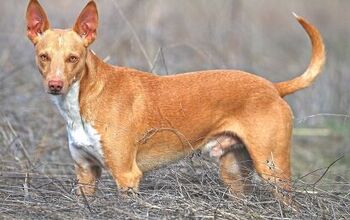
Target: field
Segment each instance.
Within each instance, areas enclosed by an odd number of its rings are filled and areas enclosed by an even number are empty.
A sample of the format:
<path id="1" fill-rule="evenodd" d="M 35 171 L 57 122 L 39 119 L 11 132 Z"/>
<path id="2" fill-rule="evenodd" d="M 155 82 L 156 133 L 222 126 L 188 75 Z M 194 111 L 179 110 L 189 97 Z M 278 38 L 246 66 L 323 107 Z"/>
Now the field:
<path id="1" fill-rule="evenodd" d="M 237 198 L 229 194 L 218 178 L 217 164 L 197 152 L 174 164 L 146 174 L 138 195 L 128 197 L 120 196 L 110 175 L 104 171 L 96 197 L 81 197 L 74 195 L 77 189 L 72 160 L 68 151 L 64 122 L 42 88 L 41 79 L 34 62 L 34 48 L 25 35 L 25 12 L 27 1 L 14 0 L 0 2 L 0 210 L 0 219 L 82 219 L 160 219 L 263 219 L 267 218 L 328 219 L 350 219 L 350 76 L 349 72 L 350 40 L 350 3 L 345 1 L 307 0 L 282 1 L 274 0 L 255 1 L 251 0 L 190 1 L 152 0 L 147 1 L 129 0 L 98 0 L 100 23 L 97 41 L 92 45 L 93 50 L 110 64 L 131 67 L 164 75 L 204 69 L 239 69 L 251 72 L 276 82 L 286 80 L 302 73 L 309 62 L 310 48 L 307 36 L 291 14 L 292 10 L 303 16 L 318 27 L 324 38 L 328 56 L 324 71 L 312 87 L 286 97 L 295 114 L 292 158 L 294 187 L 293 197 L 300 210 L 293 211 L 285 207 L 270 195 L 267 184 L 258 185 L 253 193 L 243 198 Z M 72 27 L 76 17 L 87 1 L 51 0 L 41 0 L 53 27 Z"/>

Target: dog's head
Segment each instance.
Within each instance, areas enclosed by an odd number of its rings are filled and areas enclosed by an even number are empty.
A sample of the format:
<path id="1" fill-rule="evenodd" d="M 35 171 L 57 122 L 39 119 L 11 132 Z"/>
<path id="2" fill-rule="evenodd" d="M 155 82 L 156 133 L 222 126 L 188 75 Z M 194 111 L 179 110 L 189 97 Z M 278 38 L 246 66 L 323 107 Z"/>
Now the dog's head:
<path id="1" fill-rule="evenodd" d="M 27 36 L 34 43 L 36 54 L 36 62 L 40 72 L 42 74 L 44 86 L 47 92 L 54 95 L 59 95 L 67 93 L 67 92 L 74 81 L 78 80 L 84 72 L 88 49 L 86 48 L 95 40 L 98 23 L 98 14 L 96 5 L 94 1 L 90 1 L 81 12 L 72 29 L 51 29 L 46 13 L 37 0 L 30 0 L 28 6 L 26 15 L 27 27 Z"/>

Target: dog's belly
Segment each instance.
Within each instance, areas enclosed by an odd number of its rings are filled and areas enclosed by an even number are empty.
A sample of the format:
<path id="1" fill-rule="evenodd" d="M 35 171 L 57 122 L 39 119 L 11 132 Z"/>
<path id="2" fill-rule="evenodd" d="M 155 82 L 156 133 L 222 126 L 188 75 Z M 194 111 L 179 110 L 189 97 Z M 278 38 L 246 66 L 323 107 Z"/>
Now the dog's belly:
<path id="1" fill-rule="evenodd" d="M 160 167 L 176 161 L 183 158 L 187 155 L 191 153 L 193 151 L 190 149 L 184 149 L 180 146 L 172 146 L 170 147 L 166 145 L 162 145 L 164 146 L 156 146 L 139 152 L 137 156 L 137 162 L 138 166 L 143 172 L 148 171 L 155 168 L 159 168 Z"/>
<path id="2" fill-rule="evenodd" d="M 139 145 L 137 157 L 137 163 L 139 167 L 142 171 L 147 171 L 176 161 L 188 155 L 201 146 L 197 143 L 199 142 L 191 141 L 185 138 L 179 133 L 174 132 L 168 129 L 153 135 L 149 138 L 143 142 L 139 141 Z"/>
<path id="3" fill-rule="evenodd" d="M 138 167 L 144 172 L 156 168 L 163 166 L 181 159 L 189 155 L 195 151 L 201 149 L 205 145 L 208 134 L 194 136 L 188 135 L 188 133 L 178 131 L 175 129 L 165 129 L 165 130 L 156 134 L 151 135 L 147 140 L 143 140 L 138 142 L 139 144 L 137 156 L 137 161 Z"/>

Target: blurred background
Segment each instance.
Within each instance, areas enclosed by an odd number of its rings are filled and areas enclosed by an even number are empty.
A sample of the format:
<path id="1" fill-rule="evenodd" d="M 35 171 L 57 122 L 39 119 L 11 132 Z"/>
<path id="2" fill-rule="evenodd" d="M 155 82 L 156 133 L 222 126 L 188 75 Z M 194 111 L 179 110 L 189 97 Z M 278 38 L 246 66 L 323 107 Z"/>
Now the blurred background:
<path id="1" fill-rule="evenodd" d="M 97 39 L 92 46 L 93 50 L 110 64 L 130 67 L 163 75 L 206 69 L 239 69 L 254 73 L 275 82 L 286 80 L 301 74 L 308 66 L 311 49 L 308 37 L 290 12 L 296 12 L 318 27 L 324 38 L 328 55 L 325 68 L 313 86 L 286 98 L 292 107 L 295 117 L 295 131 L 293 149 L 293 171 L 295 179 L 317 169 L 321 170 L 307 177 L 318 179 L 330 164 L 343 155 L 329 170 L 324 178 L 332 181 L 349 182 L 350 174 L 350 137 L 350 76 L 349 71 L 350 43 L 350 5 L 348 1 L 332 0 L 295 0 L 291 1 L 269 0 L 222 0 L 218 1 L 192 0 L 97 0 L 100 17 L 100 25 Z M 72 162 L 68 151 L 64 122 L 44 92 L 41 83 L 41 78 L 34 61 L 34 47 L 26 37 L 25 14 L 27 0 L 2 0 L 0 4 L 0 121 L 0 170 L 5 171 L 31 170 L 36 169 L 47 173 L 72 173 Z M 53 27 L 68 28 L 72 26 L 76 18 L 87 2 L 83 0 L 41 0 Z"/>

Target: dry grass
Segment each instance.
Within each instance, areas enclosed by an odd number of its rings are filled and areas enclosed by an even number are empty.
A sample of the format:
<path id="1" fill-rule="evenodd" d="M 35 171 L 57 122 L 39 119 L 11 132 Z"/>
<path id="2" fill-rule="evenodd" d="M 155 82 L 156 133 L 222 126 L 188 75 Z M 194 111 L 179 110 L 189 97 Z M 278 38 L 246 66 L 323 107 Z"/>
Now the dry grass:
<path id="1" fill-rule="evenodd" d="M 300 210 L 294 211 L 284 206 L 271 195 L 272 186 L 265 183 L 256 184 L 252 193 L 241 198 L 230 195 L 219 179 L 217 164 L 206 157 L 199 154 L 193 154 L 173 165 L 146 174 L 141 186 L 139 194 L 126 196 L 118 193 L 113 179 L 105 172 L 101 179 L 96 196 L 92 197 L 76 196 L 77 184 L 71 163 L 58 163 L 43 161 L 36 159 L 28 152 L 22 139 L 8 119 L 2 117 L 0 128 L 0 143 L 4 146 L 1 150 L 0 175 L 0 215 L 4 218 L 29 219 L 42 219 L 53 218 L 57 219 L 78 218 L 105 219 L 109 218 L 128 219 L 157 219 L 161 218 L 172 219 L 186 218 L 217 219 L 311 218 L 340 219 L 346 219 L 350 217 L 350 179 L 341 178 L 335 179 L 327 173 L 333 164 L 300 177 L 294 181 L 293 201 Z M 306 176 L 314 180 L 310 183 L 305 182 Z"/>
<path id="2" fill-rule="evenodd" d="M 190 218 L 221 219 L 289 218 L 305 218 L 346 219 L 350 217 L 349 196 L 349 183 L 337 183 L 337 188 L 342 187 L 348 190 L 332 191 L 325 191 L 298 181 L 295 189 L 309 192 L 299 193 L 293 192 L 295 201 L 300 207 L 300 211 L 293 211 L 282 205 L 271 196 L 269 191 L 263 190 L 264 186 L 259 186 L 254 193 L 243 198 L 237 198 L 230 195 L 220 182 L 215 171 L 215 166 L 207 162 L 202 162 L 201 167 L 193 167 L 189 161 L 184 161 L 180 164 L 174 165 L 160 171 L 147 174 L 141 186 L 140 194 L 127 197 L 118 194 L 113 180 L 105 175 L 99 184 L 99 189 L 97 195 L 93 197 L 79 197 L 74 194 L 77 188 L 74 174 L 50 174 L 39 172 L 34 168 L 22 172 L 12 169 L 17 166 L 11 162 L 1 162 L 2 171 L 0 178 L 1 216 L 10 218 L 37 219 L 58 218 L 62 219 L 73 218 L 85 218 L 154 219 L 165 218 L 169 219 Z M 44 166 L 48 169 L 53 170 L 59 169 L 72 170 L 71 165 L 53 164 L 36 164 L 37 167 Z"/>

